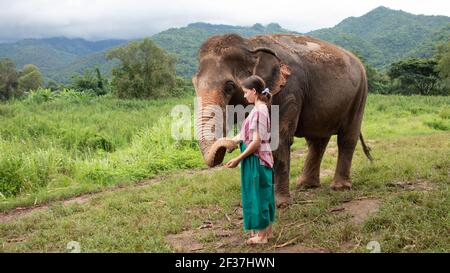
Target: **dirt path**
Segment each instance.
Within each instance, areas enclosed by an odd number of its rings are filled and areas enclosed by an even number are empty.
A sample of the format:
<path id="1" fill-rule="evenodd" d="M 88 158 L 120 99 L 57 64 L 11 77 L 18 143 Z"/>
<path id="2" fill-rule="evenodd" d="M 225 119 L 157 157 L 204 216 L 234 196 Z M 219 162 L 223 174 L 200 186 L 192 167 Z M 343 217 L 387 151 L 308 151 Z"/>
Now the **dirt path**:
<path id="1" fill-rule="evenodd" d="M 0 223 L 10 221 L 34 212 L 46 210 L 53 204 L 60 203 L 65 205 L 74 204 L 83 204 L 88 202 L 95 197 L 110 192 L 134 188 L 144 187 L 170 179 L 179 176 L 187 176 L 189 177 L 196 174 L 210 173 L 222 170 L 226 167 L 220 166 L 221 167 L 209 168 L 205 168 L 190 170 L 183 170 L 159 176 L 154 178 L 143 180 L 137 183 L 130 184 L 125 186 L 121 185 L 118 185 L 114 187 L 101 190 L 99 192 L 87 193 L 65 199 L 52 200 L 44 203 L 33 206 L 19 207 L 3 212 L 0 212 Z M 300 148 L 292 152 L 294 158 L 306 156 L 307 148 Z"/>
<path id="2" fill-rule="evenodd" d="M 176 177 L 181 175 L 189 177 L 196 174 L 209 173 L 215 172 L 224 169 L 224 167 L 211 168 L 213 169 L 207 168 L 191 170 L 183 170 L 153 178 L 140 181 L 141 182 L 130 184 L 125 186 L 121 185 L 118 185 L 114 187 L 105 189 L 98 192 L 84 194 L 66 199 L 54 200 L 41 204 L 33 206 L 21 207 L 17 207 L 11 210 L 4 212 L 0 212 L 0 223 L 2 223 L 17 219 L 32 213 L 49 209 L 52 204 L 61 203 L 65 205 L 76 204 L 83 204 L 89 202 L 93 198 L 101 195 L 106 193 L 136 188 L 145 187 Z"/>
<path id="3" fill-rule="evenodd" d="M 190 170 L 182 170 L 167 174 L 162 175 L 154 178 L 143 180 L 142 181 L 124 186 L 122 185 L 118 185 L 114 187 L 101 190 L 97 192 L 83 194 L 70 198 L 53 200 L 32 206 L 18 207 L 4 212 L 0 212 L 0 223 L 10 221 L 34 212 L 46 210 L 53 204 L 60 203 L 65 205 L 74 204 L 83 204 L 88 202 L 95 197 L 105 193 L 127 189 L 144 187 L 170 179 L 179 176 L 187 176 L 189 177 L 196 174 L 210 173 L 222 170 L 226 167 L 220 166 L 221 167 L 209 168 L 205 168 Z M 306 156 L 307 148 L 300 148 L 292 151 L 293 158 L 297 158 Z"/>

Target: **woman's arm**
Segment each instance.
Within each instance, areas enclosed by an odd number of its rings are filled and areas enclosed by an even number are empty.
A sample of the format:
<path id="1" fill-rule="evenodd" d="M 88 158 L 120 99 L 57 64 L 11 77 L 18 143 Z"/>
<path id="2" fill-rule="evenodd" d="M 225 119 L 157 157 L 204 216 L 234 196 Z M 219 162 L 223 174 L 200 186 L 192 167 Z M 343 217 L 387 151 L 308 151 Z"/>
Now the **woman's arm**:
<path id="1" fill-rule="evenodd" d="M 241 160 L 245 158 L 250 155 L 256 151 L 257 151 L 261 144 L 261 138 L 259 133 L 256 129 L 253 133 L 253 137 L 251 143 L 246 147 L 245 151 L 238 156 L 239 160 Z"/>
<path id="2" fill-rule="evenodd" d="M 248 156 L 253 153 L 260 147 L 261 143 L 261 139 L 258 130 L 253 131 L 253 139 L 248 146 L 244 152 L 242 153 L 237 157 L 232 159 L 225 164 L 225 166 L 229 168 L 233 168 L 237 166 L 241 160 L 242 160 Z"/>

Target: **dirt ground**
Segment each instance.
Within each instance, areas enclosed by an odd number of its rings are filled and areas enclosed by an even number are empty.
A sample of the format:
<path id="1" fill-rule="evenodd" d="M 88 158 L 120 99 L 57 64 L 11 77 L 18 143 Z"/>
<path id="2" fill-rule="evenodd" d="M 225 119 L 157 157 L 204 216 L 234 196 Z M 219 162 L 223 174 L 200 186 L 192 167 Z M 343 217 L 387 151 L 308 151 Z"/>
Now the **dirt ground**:
<path id="1" fill-rule="evenodd" d="M 203 224 L 195 229 L 186 230 L 178 234 L 171 234 L 166 236 L 166 240 L 176 252 L 217 252 L 234 251 L 242 245 L 248 236 L 243 234 L 242 229 L 242 210 L 238 205 L 231 215 L 224 215 L 223 218 L 217 221 L 212 221 L 205 218 Z M 372 214 L 378 211 L 381 202 L 377 199 L 363 199 L 346 202 L 341 206 L 332 209 L 327 213 L 348 213 L 351 217 L 351 223 L 355 225 L 360 225 Z M 279 242 L 279 238 L 271 238 L 271 240 L 276 240 L 277 244 L 265 250 L 265 252 L 288 253 L 327 253 L 332 251 L 326 249 L 306 246 L 296 242 L 296 240 L 291 240 L 287 242 Z M 208 215 L 208 208 L 203 211 L 196 211 L 204 216 Z M 299 227 L 303 223 L 297 223 Z"/>

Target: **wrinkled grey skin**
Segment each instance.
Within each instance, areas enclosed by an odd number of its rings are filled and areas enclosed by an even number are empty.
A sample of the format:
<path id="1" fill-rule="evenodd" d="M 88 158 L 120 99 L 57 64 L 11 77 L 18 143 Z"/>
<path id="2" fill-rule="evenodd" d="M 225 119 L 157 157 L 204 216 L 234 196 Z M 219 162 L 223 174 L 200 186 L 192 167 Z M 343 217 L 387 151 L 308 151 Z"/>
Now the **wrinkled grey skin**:
<path id="1" fill-rule="evenodd" d="M 353 154 L 359 137 L 361 139 L 365 153 L 370 158 L 369 151 L 365 145 L 360 132 L 367 92 L 367 82 L 365 70 L 361 62 L 352 54 L 338 47 L 320 40 L 305 36 L 287 35 L 263 35 L 246 39 L 234 34 L 210 37 L 201 47 L 199 53 L 199 69 L 193 80 L 197 96 L 202 102 L 200 108 L 213 104 L 219 105 L 225 111 L 226 105 L 247 105 L 240 82 L 250 75 L 255 74 L 263 78 L 273 94 L 272 105 L 279 105 L 280 122 L 279 127 L 280 140 L 278 149 L 273 150 L 277 206 L 283 206 L 290 203 L 289 184 L 290 158 L 290 149 L 294 136 L 307 138 L 308 152 L 302 174 L 297 180 L 298 187 L 320 187 L 319 174 L 322 157 L 331 136 L 337 134 L 338 146 L 338 158 L 336 170 L 331 187 L 335 189 L 347 189 L 351 187 L 350 170 Z M 210 141 L 203 138 L 206 133 L 205 123 L 216 117 L 204 116 L 197 120 L 200 148 L 207 164 L 214 167 L 223 161 L 225 151 L 232 149 L 233 144 L 222 140 Z"/>

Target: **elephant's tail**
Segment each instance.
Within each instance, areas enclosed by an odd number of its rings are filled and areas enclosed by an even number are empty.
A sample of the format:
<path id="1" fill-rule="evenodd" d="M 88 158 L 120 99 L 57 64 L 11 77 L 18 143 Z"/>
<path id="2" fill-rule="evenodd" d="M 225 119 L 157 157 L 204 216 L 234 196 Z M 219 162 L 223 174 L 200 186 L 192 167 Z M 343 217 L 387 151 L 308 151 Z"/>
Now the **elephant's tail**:
<path id="1" fill-rule="evenodd" d="M 373 158 L 371 154 L 370 153 L 371 148 L 366 145 L 364 140 L 363 137 L 362 133 L 360 133 L 360 138 L 363 149 L 364 152 L 367 157 L 370 161 L 373 161 Z"/>

